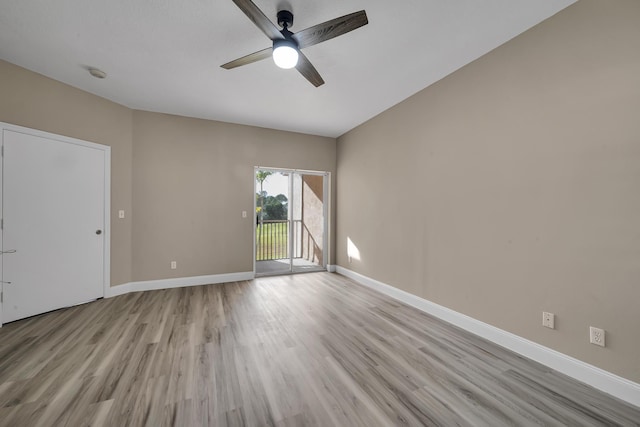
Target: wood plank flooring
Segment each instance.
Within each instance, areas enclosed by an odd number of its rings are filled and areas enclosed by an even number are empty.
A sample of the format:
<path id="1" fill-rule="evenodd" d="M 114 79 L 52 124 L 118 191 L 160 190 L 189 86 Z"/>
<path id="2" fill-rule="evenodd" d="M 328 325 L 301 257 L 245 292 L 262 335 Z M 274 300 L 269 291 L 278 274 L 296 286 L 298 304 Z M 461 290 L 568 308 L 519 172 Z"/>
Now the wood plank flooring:
<path id="1" fill-rule="evenodd" d="M 440 425 L 444 426 L 561 425 L 585 426 L 606 425 L 640 425 L 640 408 L 633 407 L 355 283 L 337 274 L 315 273 L 302 275 L 260 278 L 253 281 L 128 294 L 11 323 L 0 329 L 0 426 L 304 426 L 355 426 Z"/>

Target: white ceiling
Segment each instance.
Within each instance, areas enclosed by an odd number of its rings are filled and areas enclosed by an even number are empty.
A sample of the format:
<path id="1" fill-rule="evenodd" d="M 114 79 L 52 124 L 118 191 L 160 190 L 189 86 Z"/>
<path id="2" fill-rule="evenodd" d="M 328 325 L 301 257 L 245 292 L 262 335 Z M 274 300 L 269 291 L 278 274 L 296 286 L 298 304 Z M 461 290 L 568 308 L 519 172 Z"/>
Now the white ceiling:
<path id="1" fill-rule="evenodd" d="M 278 69 L 270 59 L 231 70 L 223 70 L 220 65 L 236 58 L 270 46 L 270 40 L 229 0 L 0 0 L 0 58 L 131 108 L 333 137 L 337 137 L 479 57 L 571 4 L 576 0 L 407 0 L 398 2 L 378 0 L 253 0 L 274 23 L 277 10 L 284 7 L 294 13 L 293 32 L 362 9 L 366 10 L 370 24 L 352 32 L 304 50 L 305 54 L 324 78 L 326 84 L 316 89 L 296 71 Z M 108 73 L 106 80 L 95 79 L 85 71 L 91 65 Z"/>

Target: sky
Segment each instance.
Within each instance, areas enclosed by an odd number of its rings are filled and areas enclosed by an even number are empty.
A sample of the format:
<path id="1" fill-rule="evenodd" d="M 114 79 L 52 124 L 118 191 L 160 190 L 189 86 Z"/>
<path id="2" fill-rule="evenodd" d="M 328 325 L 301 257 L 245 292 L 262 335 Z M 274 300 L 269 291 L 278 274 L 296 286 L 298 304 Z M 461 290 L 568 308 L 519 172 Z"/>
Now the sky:
<path id="1" fill-rule="evenodd" d="M 283 175 L 279 172 L 275 172 L 275 173 L 267 177 L 263 184 L 263 190 L 268 192 L 266 194 L 275 196 L 279 194 L 288 195 L 288 176 Z M 259 182 L 256 187 L 256 192 L 260 192 Z"/>

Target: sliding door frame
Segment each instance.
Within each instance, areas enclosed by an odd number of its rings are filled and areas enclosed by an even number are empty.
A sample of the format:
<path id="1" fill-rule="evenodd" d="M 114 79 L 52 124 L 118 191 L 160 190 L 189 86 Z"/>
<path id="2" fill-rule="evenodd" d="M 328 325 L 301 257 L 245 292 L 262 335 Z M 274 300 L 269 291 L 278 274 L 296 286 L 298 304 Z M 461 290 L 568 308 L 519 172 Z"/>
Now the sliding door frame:
<path id="1" fill-rule="evenodd" d="M 330 195 L 331 183 L 331 172 L 327 171 L 319 171 L 299 169 L 259 166 L 255 166 L 253 172 L 254 180 L 253 203 L 253 214 L 255 218 L 257 207 L 257 201 L 255 195 L 259 192 L 258 184 L 255 178 L 257 172 L 261 170 L 277 173 L 288 173 L 290 177 L 288 184 L 289 190 L 288 213 L 288 222 L 289 220 L 288 233 L 289 270 L 284 272 L 279 272 L 275 274 L 295 274 L 300 272 L 293 271 L 293 239 L 292 212 L 293 206 L 291 202 L 293 198 L 293 180 L 290 178 L 295 174 L 321 176 L 323 177 L 323 199 L 322 203 L 323 219 L 323 233 L 322 240 L 323 244 L 322 253 L 323 258 L 321 268 L 328 271 L 330 253 L 329 249 L 330 239 L 329 219 L 331 194 Z M 254 276 L 257 276 L 257 263 L 256 258 L 257 252 L 256 235 L 257 229 L 254 218 L 253 229 L 253 268 Z M 266 276 L 270 274 L 260 274 L 260 276 Z"/>

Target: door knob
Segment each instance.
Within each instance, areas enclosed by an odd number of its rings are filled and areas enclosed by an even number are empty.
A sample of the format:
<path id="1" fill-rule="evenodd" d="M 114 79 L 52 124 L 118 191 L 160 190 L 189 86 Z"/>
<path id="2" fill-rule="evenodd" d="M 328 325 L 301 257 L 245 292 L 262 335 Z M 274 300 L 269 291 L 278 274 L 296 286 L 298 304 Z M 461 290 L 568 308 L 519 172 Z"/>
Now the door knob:
<path id="1" fill-rule="evenodd" d="M 97 231 L 96 229 L 96 234 L 98 235 L 102 234 L 102 230 L 98 229 Z"/>

